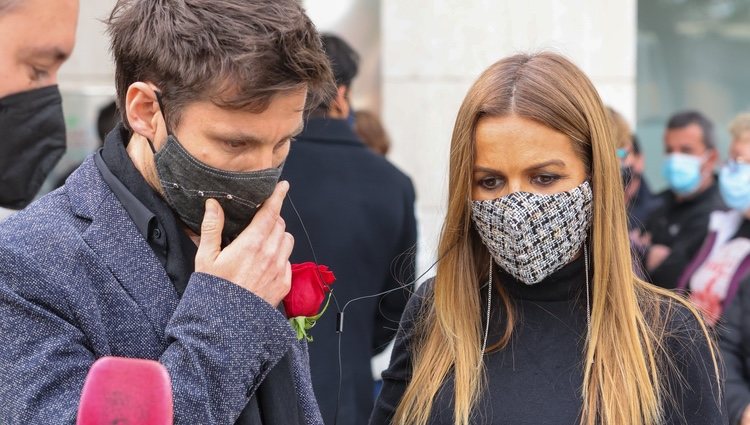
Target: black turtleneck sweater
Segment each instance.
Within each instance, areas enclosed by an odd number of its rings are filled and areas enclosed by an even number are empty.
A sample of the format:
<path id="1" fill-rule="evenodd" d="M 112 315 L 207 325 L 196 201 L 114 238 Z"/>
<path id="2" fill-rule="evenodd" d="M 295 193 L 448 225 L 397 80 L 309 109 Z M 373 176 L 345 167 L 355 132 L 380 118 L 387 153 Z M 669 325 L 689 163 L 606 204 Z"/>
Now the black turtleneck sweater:
<path id="1" fill-rule="evenodd" d="M 496 273 L 498 283 L 506 288 L 514 302 L 518 320 L 511 342 L 505 347 L 484 357 L 488 385 L 482 392 L 472 417 L 472 424 L 577 424 L 580 419 L 582 402 L 583 360 L 585 337 L 587 329 L 585 268 L 582 256 L 537 284 L 528 287 L 500 269 Z M 684 388 L 676 383 L 677 379 L 669 379 L 670 394 L 678 402 L 666 408 L 667 424 L 726 424 L 725 414 L 714 397 L 717 393 L 707 344 L 698 328 L 698 324 L 686 309 L 678 307 L 673 310 L 673 319 L 668 322 L 672 336 L 667 343 L 674 351 L 672 357 L 686 381 Z M 423 300 L 430 300 L 432 280 L 422 286 L 412 298 L 402 320 L 389 368 L 383 373 L 384 385 L 370 421 L 371 425 L 389 424 L 411 376 L 412 361 L 409 349 L 415 337 L 414 321 L 423 309 Z M 450 373 L 434 401 L 429 425 L 453 425 L 454 378 Z M 499 298 L 494 291 L 491 312 L 489 345 L 497 341 L 502 333 L 505 320 L 502 316 Z M 486 315 L 487 298 L 486 285 L 482 291 L 482 317 Z"/>

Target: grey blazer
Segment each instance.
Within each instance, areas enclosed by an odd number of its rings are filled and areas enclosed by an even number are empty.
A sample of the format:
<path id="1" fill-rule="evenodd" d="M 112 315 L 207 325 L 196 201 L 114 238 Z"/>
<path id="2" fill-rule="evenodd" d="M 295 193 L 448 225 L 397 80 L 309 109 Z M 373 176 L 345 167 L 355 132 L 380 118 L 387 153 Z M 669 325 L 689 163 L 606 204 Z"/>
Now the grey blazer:
<path id="1" fill-rule="evenodd" d="M 83 382 L 92 363 L 101 356 L 123 356 L 158 360 L 169 370 L 174 393 L 175 424 L 233 424 L 270 369 L 285 355 L 291 354 L 295 389 L 306 425 L 322 423 L 311 385 L 306 342 L 298 342 L 283 314 L 250 292 L 218 277 L 194 272 L 183 295 L 180 299 L 162 266 L 127 213 L 101 177 L 91 157 L 60 188 L 0 224 L 0 424 L 74 424 Z"/>

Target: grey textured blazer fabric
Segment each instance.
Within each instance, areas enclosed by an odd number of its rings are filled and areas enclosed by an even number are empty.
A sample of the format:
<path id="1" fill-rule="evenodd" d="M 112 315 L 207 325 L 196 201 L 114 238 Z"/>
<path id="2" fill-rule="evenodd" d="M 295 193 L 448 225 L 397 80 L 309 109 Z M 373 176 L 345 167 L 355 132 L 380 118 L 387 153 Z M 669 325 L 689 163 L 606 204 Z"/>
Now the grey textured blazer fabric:
<path id="1" fill-rule="evenodd" d="M 174 392 L 175 424 L 233 424 L 268 372 L 287 352 L 292 354 L 295 391 L 307 425 L 322 423 L 311 385 L 306 342 L 298 342 L 283 314 L 250 292 L 220 278 L 194 272 L 181 299 L 155 255 L 89 158 L 67 181 L 65 186 L 50 194 L 0 224 L 0 424 L 74 424 L 83 382 L 92 363 L 101 356 L 133 357 L 159 360 L 169 371 Z"/>

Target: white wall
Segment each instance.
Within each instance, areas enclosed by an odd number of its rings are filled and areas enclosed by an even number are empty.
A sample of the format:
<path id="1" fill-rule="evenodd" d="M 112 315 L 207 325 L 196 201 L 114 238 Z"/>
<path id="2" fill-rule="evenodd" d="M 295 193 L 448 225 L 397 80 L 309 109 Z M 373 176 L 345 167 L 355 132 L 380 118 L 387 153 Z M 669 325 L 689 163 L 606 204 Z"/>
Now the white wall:
<path id="1" fill-rule="evenodd" d="M 60 82 L 61 90 L 70 92 L 75 91 L 114 90 L 114 67 L 109 50 L 109 37 L 105 34 L 106 26 L 103 21 L 107 19 L 115 4 L 115 0 L 80 0 L 80 10 L 76 44 L 72 57 L 62 66 L 60 73 Z"/>

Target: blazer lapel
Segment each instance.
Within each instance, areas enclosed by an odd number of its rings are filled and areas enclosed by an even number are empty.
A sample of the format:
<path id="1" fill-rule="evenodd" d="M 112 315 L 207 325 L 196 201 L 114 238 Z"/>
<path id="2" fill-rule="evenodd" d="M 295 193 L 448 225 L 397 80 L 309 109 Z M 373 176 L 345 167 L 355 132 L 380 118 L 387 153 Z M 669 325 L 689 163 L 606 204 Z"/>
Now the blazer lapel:
<path id="1" fill-rule="evenodd" d="M 143 238 L 122 205 L 103 180 L 90 157 L 67 182 L 72 207 L 79 216 L 90 219 L 92 223 L 82 232 L 82 238 L 97 256 L 99 261 L 106 266 L 128 295 L 138 306 L 151 323 L 158 340 L 164 341 L 164 330 L 179 301 L 178 295 L 166 272 L 148 244 Z"/>

